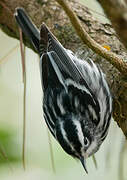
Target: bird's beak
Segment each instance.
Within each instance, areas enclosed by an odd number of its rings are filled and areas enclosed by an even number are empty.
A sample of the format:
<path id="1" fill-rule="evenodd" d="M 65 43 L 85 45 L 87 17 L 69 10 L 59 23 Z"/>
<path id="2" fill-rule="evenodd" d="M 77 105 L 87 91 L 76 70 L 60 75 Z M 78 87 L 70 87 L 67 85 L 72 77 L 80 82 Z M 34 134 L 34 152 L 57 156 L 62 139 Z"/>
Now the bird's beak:
<path id="1" fill-rule="evenodd" d="M 86 166 L 86 161 L 84 157 L 81 157 L 80 160 L 87 174 L 88 174 L 88 172 Z"/>

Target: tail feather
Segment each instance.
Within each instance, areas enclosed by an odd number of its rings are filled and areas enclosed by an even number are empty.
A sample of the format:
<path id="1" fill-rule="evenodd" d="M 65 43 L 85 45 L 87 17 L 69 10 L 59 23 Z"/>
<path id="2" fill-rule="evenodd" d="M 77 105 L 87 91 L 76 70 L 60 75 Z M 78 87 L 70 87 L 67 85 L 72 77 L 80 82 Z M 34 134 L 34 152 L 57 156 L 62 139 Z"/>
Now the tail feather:
<path id="1" fill-rule="evenodd" d="M 39 31 L 36 27 L 32 22 L 28 16 L 27 15 L 23 8 L 16 8 L 15 14 L 15 18 L 18 24 L 24 33 L 30 40 L 37 51 L 39 52 L 39 44 L 40 38 Z"/>
<path id="2" fill-rule="evenodd" d="M 49 42 L 48 39 L 48 31 L 47 27 L 44 23 L 41 25 L 40 36 L 40 58 L 42 54 L 47 53 L 48 49 Z"/>

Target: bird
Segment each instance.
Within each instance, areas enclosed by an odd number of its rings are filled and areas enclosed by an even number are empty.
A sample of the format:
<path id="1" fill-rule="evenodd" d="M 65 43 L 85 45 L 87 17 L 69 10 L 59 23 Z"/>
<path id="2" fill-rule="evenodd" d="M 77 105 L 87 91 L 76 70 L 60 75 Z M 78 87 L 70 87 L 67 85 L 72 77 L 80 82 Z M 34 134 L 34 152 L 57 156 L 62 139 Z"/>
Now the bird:
<path id="1" fill-rule="evenodd" d="M 85 169 L 86 173 L 88 173 L 86 166 L 86 159 L 97 152 L 105 139 L 108 133 L 109 128 L 112 116 L 112 96 L 107 82 L 104 74 L 99 66 L 94 63 L 92 59 L 86 61 L 78 58 L 72 51 L 65 48 L 62 45 L 52 33 L 46 25 L 47 24 L 42 23 L 40 30 L 35 26 L 23 8 L 17 7 L 14 15 L 18 25 L 29 39 L 40 56 L 40 74 L 42 86 L 43 94 L 43 102 L 42 104 L 44 116 L 45 121 L 51 133 L 66 153 L 75 158 L 79 160 Z"/>

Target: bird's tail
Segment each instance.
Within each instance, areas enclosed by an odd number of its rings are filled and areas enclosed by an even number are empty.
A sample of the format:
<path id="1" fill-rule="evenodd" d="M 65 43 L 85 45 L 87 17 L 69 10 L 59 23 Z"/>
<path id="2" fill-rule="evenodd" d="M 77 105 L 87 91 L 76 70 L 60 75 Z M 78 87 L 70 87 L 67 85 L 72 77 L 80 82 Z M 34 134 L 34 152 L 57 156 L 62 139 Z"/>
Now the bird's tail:
<path id="1" fill-rule="evenodd" d="M 30 40 L 37 51 L 38 53 L 39 51 L 39 43 L 40 39 L 39 41 L 40 38 L 39 31 L 35 25 L 33 24 L 31 20 L 27 15 L 23 8 L 16 8 L 15 14 L 14 15 L 17 22 L 20 27 L 24 33 Z"/>

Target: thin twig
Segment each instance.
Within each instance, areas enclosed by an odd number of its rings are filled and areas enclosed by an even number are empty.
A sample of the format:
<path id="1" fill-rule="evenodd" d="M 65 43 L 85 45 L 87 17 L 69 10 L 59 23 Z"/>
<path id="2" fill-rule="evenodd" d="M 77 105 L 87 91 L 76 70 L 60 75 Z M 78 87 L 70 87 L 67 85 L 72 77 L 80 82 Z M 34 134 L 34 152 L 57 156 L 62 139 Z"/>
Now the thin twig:
<path id="1" fill-rule="evenodd" d="M 21 55 L 22 65 L 23 79 L 24 87 L 23 102 L 23 144 L 22 155 L 22 159 L 24 171 L 26 168 L 25 154 L 26 146 L 26 75 L 25 60 L 25 51 L 23 47 L 23 40 L 22 33 L 21 29 L 19 29 L 20 39 L 20 43 Z"/>
<path id="2" fill-rule="evenodd" d="M 52 169 L 55 175 L 55 173 L 56 173 L 54 160 L 53 151 L 51 139 L 48 129 L 47 128 L 48 138 L 49 146 L 51 159 Z"/>
<path id="3" fill-rule="evenodd" d="M 22 73 L 23 79 L 23 84 L 24 82 L 25 68 L 25 57 L 24 53 L 23 42 L 22 31 L 19 27 L 20 41 L 20 45 L 21 55 L 22 67 L 22 71 L 23 75 Z"/>
<path id="4" fill-rule="evenodd" d="M 78 35 L 85 44 L 95 52 L 101 56 L 106 59 L 115 67 L 124 75 L 127 75 L 127 63 L 114 53 L 107 50 L 100 45 L 92 39 L 83 27 L 75 13 L 73 12 L 72 8 L 68 5 L 67 1 L 63 0 L 56 0 L 62 7 L 70 19 L 70 20 Z"/>

